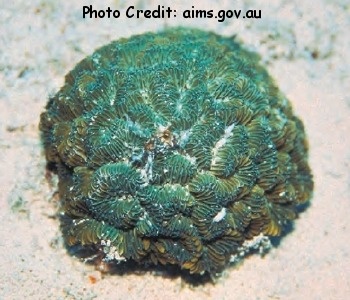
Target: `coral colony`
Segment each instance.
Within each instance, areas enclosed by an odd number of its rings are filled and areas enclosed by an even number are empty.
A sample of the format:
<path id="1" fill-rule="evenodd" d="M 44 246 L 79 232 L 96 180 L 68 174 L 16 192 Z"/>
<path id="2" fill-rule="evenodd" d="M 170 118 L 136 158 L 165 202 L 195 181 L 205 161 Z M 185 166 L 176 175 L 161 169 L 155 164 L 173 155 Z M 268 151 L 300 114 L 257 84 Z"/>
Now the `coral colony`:
<path id="1" fill-rule="evenodd" d="M 247 51 L 233 39 L 194 29 L 176 28 L 157 33 L 148 33 L 118 40 L 101 48 L 80 62 L 65 78 L 65 84 L 49 101 L 45 111 L 41 116 L 40 128 L 48 162 L 59 176 L 59 193 L 62 205 L 62 231 L 67 245 L 93 248 L 109 262 L 130 261 L 145 265 L 175 265 L 194 274 L 219 274 L 231 262 L 251 248 L 260 248 L 269 243 L 269 237 L 281 235 L 286 225 L 297 216 L 298 206 L 308 201 L 311 196 L 313 183 L 307 161 L 307 144 L 302 122 L 293 114 L 290 103 L 279 91 L 265 70 L 260 65 L 257 55 Z"/>

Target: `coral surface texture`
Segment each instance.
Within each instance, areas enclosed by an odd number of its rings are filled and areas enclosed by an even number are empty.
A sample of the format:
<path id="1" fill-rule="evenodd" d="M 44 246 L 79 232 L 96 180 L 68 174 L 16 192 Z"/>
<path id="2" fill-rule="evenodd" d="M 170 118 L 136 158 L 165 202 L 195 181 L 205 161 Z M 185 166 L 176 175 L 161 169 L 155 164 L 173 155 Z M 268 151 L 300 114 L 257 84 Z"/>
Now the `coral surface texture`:
<path id="1" fill-rule="evenodd" d="M 62 231 L 67 244 L 93 248 L 108 261 L 132 260 L 144 265 L 173 264 L 192 273 L 220 274 L 244 244 L 259 236 L 279 236 L 290 221 L 296 218 L 299 206 L 310 200 L 313 183 L 307 160 L 307 145 L 303 124 L 293 113 L 290 103 L 278 89 L 260 63 L 258 56 L 246 50 L 234 39 L 194 29 L 178 28 L 156 33 L 148 33 L 110 43 L 83 60 L 66 76 L 64 86 L 51 97 L 41 118 L 40 126 L 47 160 L 59 177 L 59 193 L 62 205 Z"/>

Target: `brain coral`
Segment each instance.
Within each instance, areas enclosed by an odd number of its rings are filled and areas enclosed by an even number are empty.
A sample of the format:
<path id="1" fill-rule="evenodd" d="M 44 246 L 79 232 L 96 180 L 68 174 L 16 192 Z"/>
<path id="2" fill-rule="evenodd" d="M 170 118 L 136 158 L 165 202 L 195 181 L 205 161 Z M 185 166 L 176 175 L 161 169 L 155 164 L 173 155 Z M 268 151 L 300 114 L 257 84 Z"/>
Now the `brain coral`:
<path id="1" fill-rule="evenodd" d="M 115 41 L 101 48 L 80 62 L 65 78 L 65 84 L 49 101 L 45 111 L 41 116 L 40 128 L 48 162 L 54 166 L 59 178 L 59 193 L 62 205 L 62 231 L 67 244 L 93 248 L 104 254 L 107 261 L 131 260 L 143 264 L 174 264 L 193 273 L 217 274 L 222 271 L 244 243 L 258 236 L 279 236 L 288 221 L 296 218 L 298 205 L 310 200 L 313 184 L 307 161 L 307 145 L 302 122 L 294 116 L 289 102 L 279 91 L 265 70 L 260 66 L 258 57 L 244 49 L 233 39 L 194 29 L 176 28 L 155 34 L 149 33 Z"/>

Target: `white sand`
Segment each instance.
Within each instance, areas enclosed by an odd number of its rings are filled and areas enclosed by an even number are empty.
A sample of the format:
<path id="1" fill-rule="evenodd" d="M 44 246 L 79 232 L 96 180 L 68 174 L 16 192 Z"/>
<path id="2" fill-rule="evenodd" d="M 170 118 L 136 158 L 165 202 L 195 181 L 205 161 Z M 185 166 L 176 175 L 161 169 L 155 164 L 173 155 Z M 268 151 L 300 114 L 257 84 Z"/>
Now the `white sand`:
<path id="1" fill-rule="evenodd" d="M 200 9 L 262 9 L 262 20 L 231 20 L 221 23 L 214 19 L 197 19 L 186 21 L 180 17 L 165 20 L 125 19 L 82 19 L 82 6 L 92 4 L 100 9 L 109 6 L 120 10 L 131 5 L 146 8 L 155 8 L 161 1 L 105 1 L 104 5 L 99 1 L 49 1 L 0 0 L 0 225 L 0 299 L 274 299 L 348 299 L 350 292 L 350 200 L 349 190 L 350 144 L 349 140 L 350 120 L 350 38 L 350 4 L 347 0 L 291 1 L 197 1 L 162 1 L 178 11 L 190 8 L 193 4 Z M 41 149 L 38 131 L 39 115 L 45 105 L 49 94 L 58 90 L 63 83 L 64 76 L 79 61 L 98 47 L 114 39 L 161 28 L 166 25 L 186 25 L 209 29 L 225 35 L 236 35 L 250 48 L 259 52 L 277 84 L 293 103 L 296 113 L 304 120 L 310 143 L 310 161 L 315 179 L 315 190 L 311 205 L 295 224 L 295 230 L 282 240 L 281 244 L 262 259 L 256 255 L 249 258 L 238 268 L 228 270 L 216 285 L 210 284 L 193 287 L 179 278 L 167 278 L 150 274 L 141 275 L 103 276 L 93 268 L 68 255 L 63 246 L 57 218 L 57 197 L 52 196 L 56 190 L 45 178 L 45 161 Z"/>

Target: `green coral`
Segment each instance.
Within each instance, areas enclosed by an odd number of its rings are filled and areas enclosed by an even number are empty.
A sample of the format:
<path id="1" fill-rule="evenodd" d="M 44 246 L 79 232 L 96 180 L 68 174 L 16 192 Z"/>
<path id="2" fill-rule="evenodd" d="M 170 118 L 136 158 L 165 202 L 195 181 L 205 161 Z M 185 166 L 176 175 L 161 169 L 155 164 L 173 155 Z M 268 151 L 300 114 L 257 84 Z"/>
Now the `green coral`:
<path id="1" fill-rule="evenodd" d="M 141 264 L 174 264 L 193 273 L 219 273 L 240 250 L 244 243 L 258 236 L 280 236 L 286 222 L 296 217 L 298 205 L 308 201 L 311 196 L 313 184 L 307 161 L 307 145 L 303 126 L 300 120 L 294 116 L 289 102 L 278 90 L 265 70 L 261 67 L 257 56 L 245 50 L 233 39 L 198 30 L 177 28 L 155 34 L 149 33 L 119 40 L 101 48 L 79 63 L 65 78 L 65 85 L 50 100 L 45 111 L 41 116 L 40 128 L 48 162 L 55 165 L 59 178 L 59 191 L 63 207 L 62 228 L 67 245 L 96 246 L 97 251 L 105 251 L 107 260 L 131 259 Z"/>

